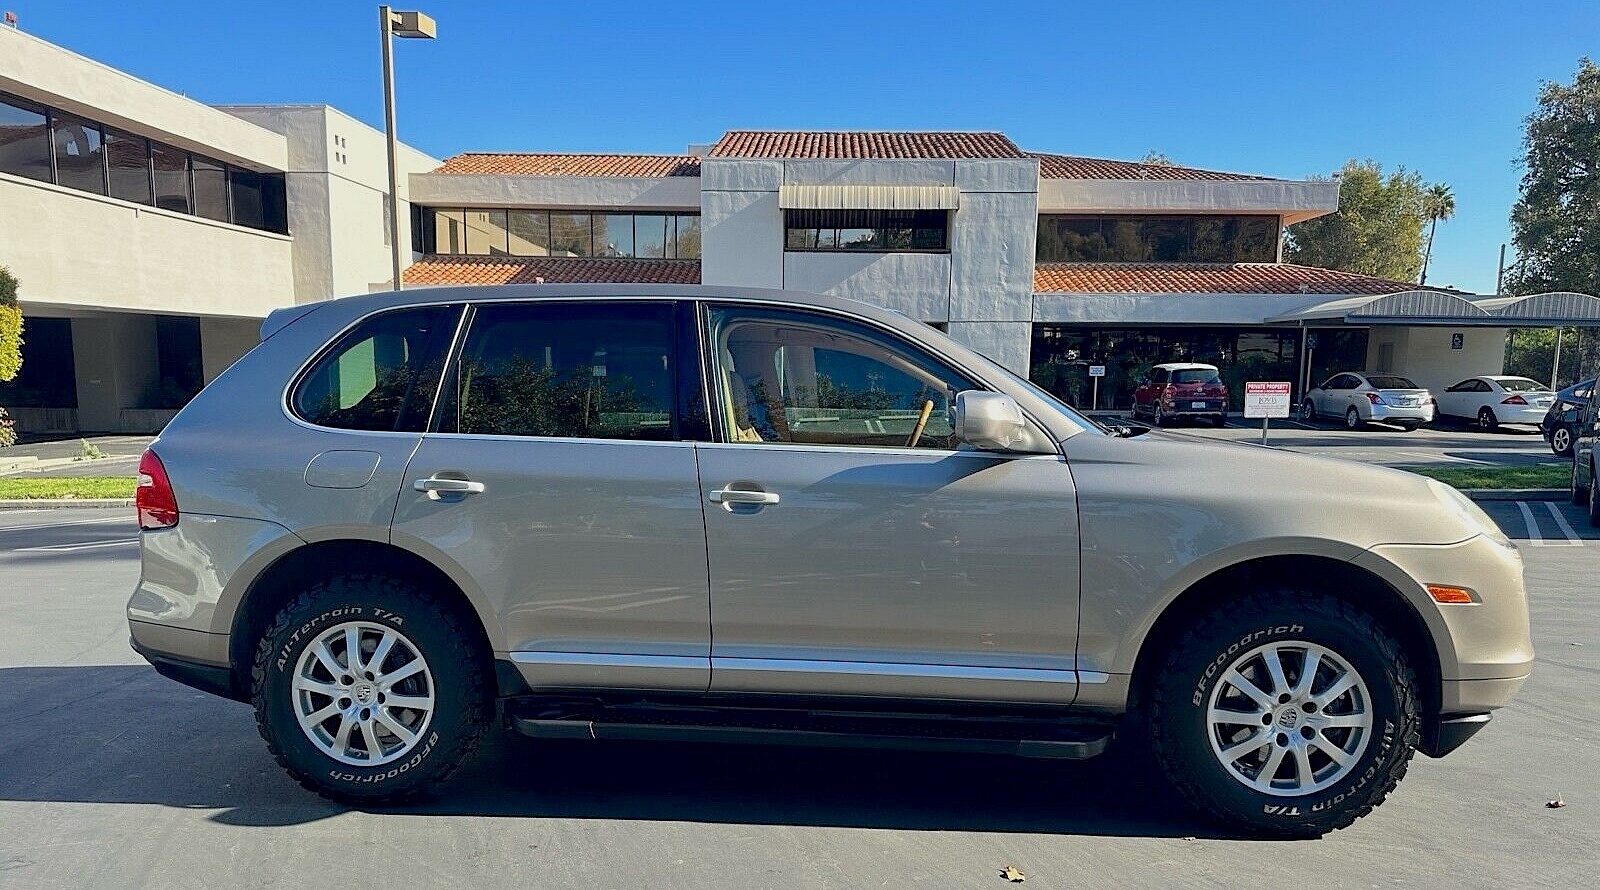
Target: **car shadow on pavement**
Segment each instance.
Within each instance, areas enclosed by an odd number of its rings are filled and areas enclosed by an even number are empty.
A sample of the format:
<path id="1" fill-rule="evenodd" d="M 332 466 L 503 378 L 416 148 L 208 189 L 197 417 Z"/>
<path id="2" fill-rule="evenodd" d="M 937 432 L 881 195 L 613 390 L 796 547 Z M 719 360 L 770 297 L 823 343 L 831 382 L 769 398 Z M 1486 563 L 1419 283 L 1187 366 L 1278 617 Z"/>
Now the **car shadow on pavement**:
<path id="1" fill-rule="evenodd" d="M 1082 763 L 966 755 L 720 745 L 532 740 L 496 729 L 473 761 L 432 799 L 387 811 L 439 817 L 478 816 L 660 821 L 1120 836 L 1235 838 L 1188 809 L 1153 771 L 1115 753 Z M 214 811 L 208 818 L 235 826 L 280 826 L 314 822 L 346 811 L 298 787 L 272 760 L 256 732 L 250 708 L 188 689 L 139 665 L 75 667 L 13 667 L 0 670 L 0 800 L 145 804 Z"/>

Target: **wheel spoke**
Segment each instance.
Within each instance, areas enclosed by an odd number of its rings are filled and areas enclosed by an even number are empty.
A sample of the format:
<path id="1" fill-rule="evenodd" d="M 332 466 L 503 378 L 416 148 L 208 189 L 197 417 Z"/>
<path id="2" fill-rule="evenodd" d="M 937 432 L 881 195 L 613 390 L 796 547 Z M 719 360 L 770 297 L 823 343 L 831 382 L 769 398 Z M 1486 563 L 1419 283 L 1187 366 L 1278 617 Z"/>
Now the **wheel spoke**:
<path id="1" fill-rule="evenodd" d="M 1324 714 L 1318 716 L 1313 722 L 1322 728 L 1364 728 L 1371 724 L 1366 714 L 1342 714 L 1328 715 Z"/>
<path id="2" fill-rule="evenodd" d="M 340 712 L 341 708 L 337 704 L 337 702 L 330 702 L 327 706 L 315 712 L 304 717 L 304 721 L 312 726 L 319 725 L 335 714 Z"/>
<path id="3" fill-rule="evenodd" d="M 403 745 L 410 745 L 416 738 L 416 734 L 386 713 L 387 708 L 381 708 L 374 713 L 374 720 L 385 727 L 399 739 Z"/>
<path id="4" fill-rule="evenodd" d="M 1344 749 L 1320 733 L 1315 739 L 1309 741 L 1307 745 L 1313 745 L 1329 757 L 1341 768 L 1347 767 L 1353 759 Z"/>
<path id="5" fill-rule="evenodd" d="M 1253 732 L 1246 740 L 1221 750 L 1221 757 L 1225 762 L 1232 763 L 1244 755 L 1256 750 L 1268 742 L 1270 734 L 1263 731 Z"/>
<path id="6" fill-rule="evenodd" d="M 336 679 L 347 671 L 338 663 L 324 641 L 318 640 L 312 645 L 312 651 L 316 659 Z"/>
<path id="7" fill-rule="evenodd" d="M 382 756 L 382 748 L 378 741 L 376 728 L 372 719 L 368 718 L 361 721 L 359 726 L 367 751 L 367 759 L 376 760 Z"/>
<path id="8" fill-rule="evenodd" d="M 1255 782 L 1257 786 L 1263 789 L 1270 789 L 1272 782 L 1278 771 L 1288 749 L 1274 745 L 1268 760 L 1257 775 Z"/>
<path id="9" fill-rule="evenodd" d="M 1351 672 L 1347 671 L 1327 689 L 1317 695 L 1316 699 L 1319 703 L 1319 707 L 1324 708 L 1347 691 L 1355 686 L 1356 678 Z"/>
<path id="10" fill-rule="evenodd" d="M 1242 693 L 1253 699 L 1263 710 L 1269 710 L 1276 704 L 1275 700 L 1265 692 L 1261 690 L 1252 682 L 1246 678 L 1235 668 L 1228 671 L 1224 676 L 1224 680 Z"/>
<path id="11" fill-rule="evenodd" d="M 386 688 L 421 671 L 425 666 L 420 658 L 416 658 L 397 669 L 392 673 L 380 678 Z"/>
<path id="12" fill-rule="evenodd" d="M 1289 690 L 1290 686 L 1286 678 L 1280 658 L 1276 649 L 1267 649 L 1263 654 L 1263 660 L 1266 665 L 1273 684 L 1272 693 L 1277 694 Z"/>
<path id="13" fill-rule="evenodd" d="M 1301 673 L 1296 686 L 1292 694 L 1296 699 L 1303 699 L 1310 696 L 1321 661 L 1322 650 L 1318 647 L 1308 646 L 1306 652 Z"/>
<path id="14" fill-rule="evenodd" d="M 346 649 L 346 662 L 350 671 L 360 673 L 364 668 L 361 657 L 360 646 L 360 632 L 356 625 L 352 624 L 346 626 L 344 634 Z"/>
<path id="15" fill-rule="evenodd" d="M 1292 748 L 1297 774 L 1297 784 L 1301 787 L 1306 787 L 1314 784 L 1314 776 L 1311 769 L 1308 751 L 1304 745 L 1296 745 Z"/>
<path id="16" fill-rule="evenodd" d="M 295 676 L 292 686 L 297 690 L 314 693 L 336 699 L 344 693 L 344 689 L 337 684 L 320 682 L 304 676 Z"/>
<path id="17" fill-rule="evenodd" d="M 350 736 L 355 725 L 354 721 L 347 712 L 342 718 L 333 744 L 333 748 L 336 754 L 341 757 L 348 757 Z"/>
<path id="18" fill-rule="evenodd" d="M 404 708 L 422 711 L 431 711 L 434 705 L 434 701 L 432 695 L 422 696 L 408 696 L 387 694 L 385 698 L 385 706 L 391 708 Z"/>
<path id="19" fill-rule="evenodd" d="M 367 662 L 367 668 L 371 670 L 381 679 L 382 677 L 381 668 L 390 650 L 397 640 L 397 636 L 392 632 L 386 631 L 371 656 Z"/>

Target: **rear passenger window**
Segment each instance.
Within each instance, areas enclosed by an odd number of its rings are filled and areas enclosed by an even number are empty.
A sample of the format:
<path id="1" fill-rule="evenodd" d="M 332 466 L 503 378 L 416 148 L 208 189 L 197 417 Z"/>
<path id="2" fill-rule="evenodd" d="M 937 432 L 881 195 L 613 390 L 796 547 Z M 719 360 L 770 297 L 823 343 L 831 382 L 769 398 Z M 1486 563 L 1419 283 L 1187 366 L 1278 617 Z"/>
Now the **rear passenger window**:
<path id="1" fill-rule="evenodd" d="M 459 316 L 461 306 L 432 306 L 392 311 L 367 319 L 339 340 L 310 370 L 295 389 L 292 403 L 296 415 L 316 425 L 352 430 L 421 432 L 425 429 L 442 372 L 444 359 Z"/>
<path id="2" fill-rule="evenodd" d="M 456 371 L 455 431 L 465 434 L 641 440 L 674 439 L 674 310 L 670 304 L 615 301 L 596 303 L 493 304 L 478 308 Z"/>

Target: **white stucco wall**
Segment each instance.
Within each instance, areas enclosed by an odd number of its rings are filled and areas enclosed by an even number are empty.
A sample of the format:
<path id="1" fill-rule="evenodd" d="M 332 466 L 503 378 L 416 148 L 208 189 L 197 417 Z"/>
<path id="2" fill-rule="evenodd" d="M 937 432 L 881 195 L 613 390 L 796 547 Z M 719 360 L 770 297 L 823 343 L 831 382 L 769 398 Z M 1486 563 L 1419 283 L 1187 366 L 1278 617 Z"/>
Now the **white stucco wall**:
<path id="1" fill-rule="evenodd" d="M 21 282 L 20 295 L 24 309 L 47 306 L 117 309 L 178 314 L 259 317 L 292 302 L 291 238 L 0 174 L 0 255 Z"/>
<path id="2" fill-rule="evenodd" d="M 783 283 L 786 288 L 810 292 L 822 292 L 893 309 L 925 323 L 949 321 L 951 262 L 950 254 L 902 253 L 882 253 L 820 252 L 784 252 L 783 257 Z"/>
<path id="3" fill-rule="evenodd" d="M 288 150 L 283 136 L 15 29 L 0 27 L 0 89 L 215 158 L 260 170 L 284 170 Z"/>
<path id="4" fill-rule="evenodd" d="M 1242 213 L 1282 215 L 1286 225 L 1334 212 L 1338 207 L 1338 182 L 1286 181 L 1271 180 L 1243 181 L 1150 180 L 1146 181 L 1049 179 L 1040 181 L 1038 188 L 1039 211 L 1043 213 L 1125 213 L 1129 212 Z"/>
<path id="5" fill-rule="evenodd" d="M 1441 390 L 1471 376 L 1503 373 L 1506 329 L 1502 328 L 1423 326 L 1414 327 L 1381 326 L 1371 328 L 1368 339 L 1367 370 L 1378 370 L 1381 346 L 1392 343 L 1394 357 L 1392 371 L 1409 377 L 1426 389 Z M 1463 334 L 1463 349 L 1451 349 L 1452 334 Z"/>

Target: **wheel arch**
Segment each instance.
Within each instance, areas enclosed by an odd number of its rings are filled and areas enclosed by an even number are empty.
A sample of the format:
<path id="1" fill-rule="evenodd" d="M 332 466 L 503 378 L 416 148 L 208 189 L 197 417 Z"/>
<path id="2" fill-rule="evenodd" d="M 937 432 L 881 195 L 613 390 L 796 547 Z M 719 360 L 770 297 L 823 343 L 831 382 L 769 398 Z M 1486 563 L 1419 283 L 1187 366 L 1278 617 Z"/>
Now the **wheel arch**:
<path id="1" fill-rule="evenodd" d="M 300 546 L 278 557 L 252 578 L 235 608 L 229 635 L 229 661 L 236 698 L 249 697 L 249 674 L 257 639 L 273 618 L 305 585 L 334 573 L 347 570 L 386 574 L 426 584 L 434 593 L 457 606 L 473 619 L 468 625 L 480 633 L 479 643 L 490 653 L 496 651 L 491 612 L 448 573 L 421 555 L 390 543 L 356 539 L 330 539 Z"/>
<path id="2" fill-rule="evenodd" d="M 1421 689 L 1423 713 L 1436 716 L 1440 709 L 1442 667 L 1437 633 L 1428 624 L 1416 604 L 1377 573 L 1339 558 L 1313 555 L 1278 555 L 1252 558 L 1216 570 L 1195 581 L 1165 605 L 1140 641 L 1129 686 L 1129 711 L 1139 710 L 1147 701 L 1152 680 L 1158 675 L 1166 651 L 1201 612 L 1227 599 L 1230 590 L 1255 588 L 1262 584 L 1288 582 L 1339 597 L 1369 611 L 1387 629 L 1394 634 L 1413 663 Z"/>

